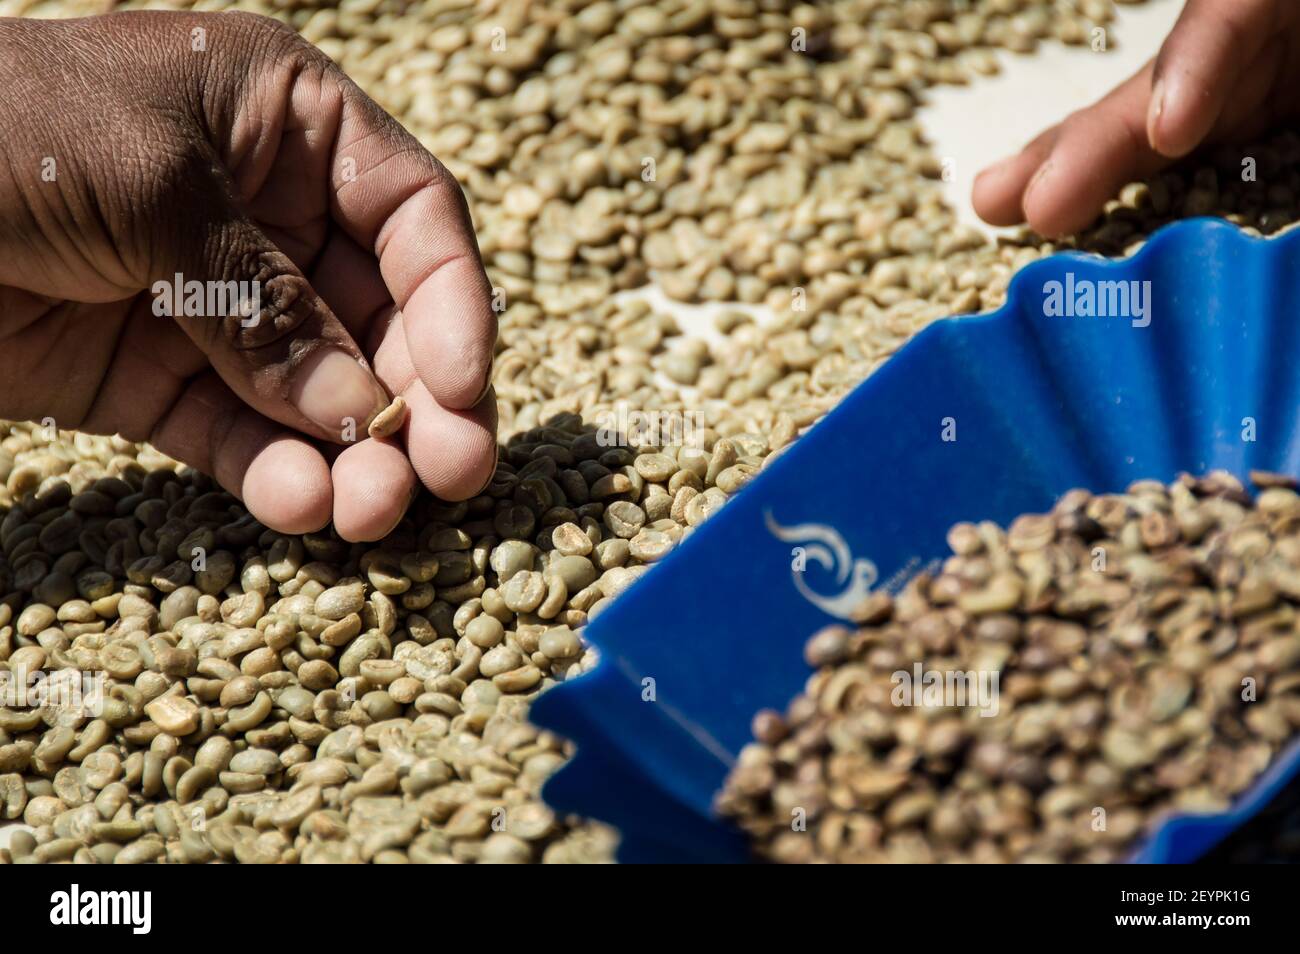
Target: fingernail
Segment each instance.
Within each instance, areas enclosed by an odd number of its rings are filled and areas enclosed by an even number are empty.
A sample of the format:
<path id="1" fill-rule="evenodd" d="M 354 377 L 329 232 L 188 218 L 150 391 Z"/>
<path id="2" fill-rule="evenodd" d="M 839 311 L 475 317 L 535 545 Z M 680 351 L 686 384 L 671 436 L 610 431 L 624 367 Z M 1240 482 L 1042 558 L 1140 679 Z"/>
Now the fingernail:
<path id="1" fill-rule="evenodd" d="M 500 446 L 495 444 L 494 451 L 494 463 L 483 485 L 474 496 L 480 496 L 486 492 L 495 479 L 496 474 L 500 461 Z"/>
<path id="2" fill-rule="evenodd" d="M 329 433 L 338 435 L 337 439 L 343 443 L 351 443 L 364 438 L 371 420 L 389 404 L 388 397 L 368 369 L 355 358 L 339 348 L 321 348 L 308 357 L 297 371 L 290 396 L 291 403 L 306 417 Z"/>
<path id="3" fill-rule="evenodd" d="M 1157 128 L 1164 110 L 1165 88 L 1164 78 L 1158 78 L 1153 86 L 1147 114 L 1147 128 L 1148 140 L 1152 147 L 1156 149 L 1157 135 Z"/>
<path id="4" fill-rule="evenodd" d="M 492 390 L 494 380 L 495 356 L 493 356 L 488 365 L 485 375 L 484 386 L 472 406 L 476 406 L 484 400 Z"/>
<path id="5" fill-rule="evenodd" d="M 1025 190 L 1022 202 L 1022 206 L 1027 206 L 1030 198 L 1034 192 L 1040 185 L 1053 166 L 1050 159 L 1041 166 L 1031 179 Z"/>

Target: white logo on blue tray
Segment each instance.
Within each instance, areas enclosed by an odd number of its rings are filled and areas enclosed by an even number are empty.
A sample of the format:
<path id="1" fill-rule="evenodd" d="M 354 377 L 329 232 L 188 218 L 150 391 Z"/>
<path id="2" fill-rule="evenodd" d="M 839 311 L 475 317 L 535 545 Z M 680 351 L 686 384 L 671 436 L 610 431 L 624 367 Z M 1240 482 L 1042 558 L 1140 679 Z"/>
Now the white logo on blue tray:
<path id="1" fill-rule="evenodd" d="M 827 614 L 846 621 L 852 621 L 853 614 L 869 594 L 878 577 L 878 572 L 874 562 L 864 558 L 854 558 L 847 544 L 835 529 L 826 525 L 813 523 L 784 527 L 777 523 L 770 511 L 765 511 L 764 518 L 768 531 L 779 540 L 795 545 L 796 560 L 792 562 L 792 579 L 796 588 L 807 600 Z M 814 561 L 831 575 L 840 592 L 830 595 L 816 592 L 809 587 L 800 564 Z"/>

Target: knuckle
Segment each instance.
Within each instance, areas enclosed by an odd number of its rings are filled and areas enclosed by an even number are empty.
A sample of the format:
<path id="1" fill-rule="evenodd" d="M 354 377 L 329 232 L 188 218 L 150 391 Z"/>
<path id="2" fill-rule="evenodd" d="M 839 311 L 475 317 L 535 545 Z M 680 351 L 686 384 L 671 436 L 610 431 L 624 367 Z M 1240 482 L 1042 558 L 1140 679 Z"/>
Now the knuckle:
<path id="1" fill-rule="evenodd" d="M 333 66 L 333 60 L 305 39 L 290 26 L 280 20 L 256 14 L 241 14 L 248 18 L 245 28 L 264 62 L 277 67 L 289 66 L 296 71 L 311 68 L 324 71 Z"/>
<path id="2" fill-rule="evenodd" d="M 233 11 L 219 15 L 223 23 L 231 23 L 231 31 L 242 48 L 242 55 L 229 60 L 232 66 L 238 66 L 241 70 L 251 68 L 253 76 L 263 79 L 283 77 L 290 80 L 303 75 L 323 76 L 337 68 L 329 57 L 301 36 L 291 27 L 278 19 L 243 11 Z"/>
<path id="3" fill-rule="evenodd" d="M 472 218 L 467 198 L 463 186 L 439 159 L 427 151 L 417 142 L 412 142 L 410 150 L 411 155 L 417 159 L 424 182 L 423 187 L 433 206 L 441 212 L 450 215 L 467 229 L 472 231 Z"/>
<path id="4" fill-rule="evenodd" d="M 219 273 L 225 276 L 224 300 L 238 302 L 239 306 L 224 309 L 217 322 L 222 339 L 233 349 L 243 351 L 258 349 L 284 338 L 307 324 L 317 313 L 316 297 L 305 277 L 297 273 L 281 253 L 254 250 L 234 254 Z"/>
<path id="5" fill-rule="evenodd" d="M 377 103 L 352 80 L 340 72 L 336 80 L 343 112 L 358 117 L 357 127 L 365 130 L 365 139 L 375 155 L 382 157 L 385 166 L 393 162 L 402 168 L 415 170 L 419 180 L 411 184 L 453 196 L 457 203 L 465 203 L 464 195 L 459 184 L 448 168 L 390 113 Z"/>
<path id="6" fill-rule="evenodd" d="M 288 25 L 275 18 L 244 10 L 227 11 L 223 16 L 228 18 L 233 27 L 244 30 L 253 35 L 264 34 L 270 36 L 277 35 L 284 38 L 297 35 Z"/>
<path id="7" fill-rule="evenodd" d="M 459 182 L 446 166 L 437 157 L 426 151 L 416 143 L 414 148 L 423 154 L 430 188 L 444 194 L 449 199 L 459 205 L 467 206 L 464 190 Z"/>

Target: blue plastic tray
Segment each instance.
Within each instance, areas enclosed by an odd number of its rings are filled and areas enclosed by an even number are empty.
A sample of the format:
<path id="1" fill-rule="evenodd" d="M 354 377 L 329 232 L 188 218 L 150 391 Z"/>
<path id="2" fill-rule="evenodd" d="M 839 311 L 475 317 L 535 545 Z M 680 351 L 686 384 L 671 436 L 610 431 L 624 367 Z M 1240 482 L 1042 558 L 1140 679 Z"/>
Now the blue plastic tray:
<path id="1" fill-rule="evenodd" d="M 1045 511 L 1068 488 L 1116 492 L 1138 478 L 1172 480 L 1178 473 L 1225 469 L 1244 477 L 1251 468 L 1300 474 L 1300 235 L 1254 240 L 1221 220 L 1196 219 L 1161 229 L 1134 258 L 1115 260 L 1065 253 L 1034 262 L 1014 276 L 1004 307 L 989 315 L 938 321 L 921 332 L 749 486 L 585 630 L 602 657 L 594 672 L 545 693 L 533 707 L 533 721 L 575 740 L 578 754 L 548 784 L 543 794 L 554 808 L 602 819 L 621 829 L 623 861 L 742 861 L 748 856 L 741 834 L 712 814 L 711 804 L 760 707 L 783 709 L 807 679 L 801 647 L 811 633 L 834 619 L 835 597 L 909 576 L 946 551 L 945 531 L 955 521 L 990 519 L 1005 524 L 1020 513 Z M 1172 817 L 1137 851 L 1137 861 L 1187 861 L 1196 859 L 1257 811 L 1300 771 L 1300 746 L 1292 745 L 1228 814 Z M 1084 286 L 1100 292 L 1119 311 L 1118 287 L 1087 283 L 1149 281 L 1126 289 L 1149 290 L 1147 324 L 1130 301 L 1125 317 L 1067 317 L 1059 305 L 1072 288 L 1075 305 Z M 804 543 L 808 566 L 800 578 L 791 571 L 794 544 Z"/>

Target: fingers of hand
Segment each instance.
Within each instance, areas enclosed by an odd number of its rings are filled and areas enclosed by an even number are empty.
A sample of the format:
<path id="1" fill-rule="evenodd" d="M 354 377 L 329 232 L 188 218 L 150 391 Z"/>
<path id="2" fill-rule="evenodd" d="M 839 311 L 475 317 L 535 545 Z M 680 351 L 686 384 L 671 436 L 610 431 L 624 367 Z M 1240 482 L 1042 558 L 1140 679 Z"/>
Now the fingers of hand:
<path id="1" fill-rule="evenodd" d="M 375 379 L 355 342 L 300 271 L 255 225 L 233 210 L 204 230 L 201 246 L 183 258 L 178 275 L 155 286 L 155 292 L 172 298 L 170 309 L 192 339 L 206 352 L 214 368 L 236 393 L 263 415 L 313 436 L 335 442 L 349 442 L 364 432 L 371 418 L 388 404 L 388 396 Z"/>
<path id="2" fill-rule="evenodd" d="M 1274 78 L 1281 53 L 1269 47 L 1270 38 L 1295 14 L 1295 5 L 1269 0 L 1190 0 L 1154 62 L 1100 101 L 1042 136 L 1018 155 L 985 171 L 977 180 L 972 199 L 978 213 L 993 224 L 1004 225 L 1026 220 L 1039 233 L 1052 237 L 1085 227 L 1123 183 L 1161 169 L 1169 159 L 1187 154 L 1224 125 L 1224 108 L 1230 97 L 1242 111 L 1260 99 L 1261 73 Z M 1253 94 L 1243 103 L 1243 91 Z"/>
<path id="3" fill-rule="evenodd" d="M 333 484 L 337 489 L 334 502 L 334 528 L 346 541 L 375 541 L 387 536 L 402 518 L 418 486 L 410 461 L 399 445 L 388 441 L 367 440 L 341 450 L 332 467 Z"/>
<path id="4" fill-rule="evenodd" d="M 307 441 L 254 411 L 211 371 L 192 380 L 155 426 L 149 440 L 162 452 L 213 475 L 223 487 L 240 497 L 251 514 L 267 526 L 284 533 L 304 533 L 321 529 L 330 520 L 333 498 L 329 468 L 320 452 Z"/>
<path id="5" fill-rule="evenodd" d="M 496 395 L 490 388 L 475 406 L 467 410 L 450 409 L 435 400 L 416 373 L 408 345 L 404 314 L 398 314 L 389 326 L 389 332 L 374 355 L 375 372 L 388 388 L 404 398 L 408 406 L 408 415 L 404 434 L 407 453 L 420 480 L 429 490 L 446 500 L 465 499 L 479 493 L 490 480 L 496 464 Z"/>
<path id="6" fill-rule="evenodd" d="M 1036 139 L 1022 154 L 987 172 L 976 184 L 977 211 L 989 213 L 996 225 L 1025 220 L 1038 233 L 1052 237 L 1080 230 L 1092 222 L 1104 204 L 1126 182 L 1152 173 L 1168 162 L 1153 151 L 1146 142 L 1143 127 L 1151 73 L 1149 65 L 1099 102 L 1070 116 L 1066 121 Z M 1022 216 L 1013 219 L 1016 201 Z"/>
<path id="7" fill-rule="evenodd" d="M 1192 0 L 1185 7 L 1155 61 L 1145 126 L 1147 140 L 1154 151 L 1169 158 L 1181 157 L 1200 145 L 1215 125 L 1243 73 L 1255 67 L 1254 59 L 1275 29 L 1276 3 L 1272 0 Z"/>
<path id="8" fill-rule="evenodd" d="M 429 393 L 441 404 L 449 408 L 468 409 L 480 401 L 490 383 L 497 335 L 495 315 L 491 309 L 486 277 L 476 258 L 461 256 L 446 260 L 434 268 L 416 290 L 403 308 L 407 344 L 416 370 Z"/>
<path id="9" fill-rule="evenodd" d="M 977 174 L 972 193 L 972 203 L 978 215 L 991 224 L 998 226 L 1010 226 L 1024 221 L 1022 199 L 1027 185 L 1049 156 L 1061 129 L 1058 124 L 1038 136 L 1019 153 L 1006 158 Z"/>
<path id="10" fill-rule="evenodd" d="M 1144 139 L 1135 88 L 1123 96 L 1076 114 L 1065 123 L 1050 155 L 1027 186 L 1022 202 L 1026 220 L 1040 234 L 1054 237 L 1079 231 L 1091 223 L 1108 200 L 1127 182 L 1148 175 L 1163 165 L 1165 160 L 1151 151 Z"/>
<path id="11" fill-rule="evenodd" d="M 334 199 L 334 216 L 355 241 L 374 250 L 391 297 L 404 314 L 414 367 L 430 394 L 446 407 L 473 408 L 489 384 L 497 331 L 489 284 L 481 262 L 464 198 L 454 178 L 390 116 L 348 82 L 334 162 L 339 183 Z"/>

